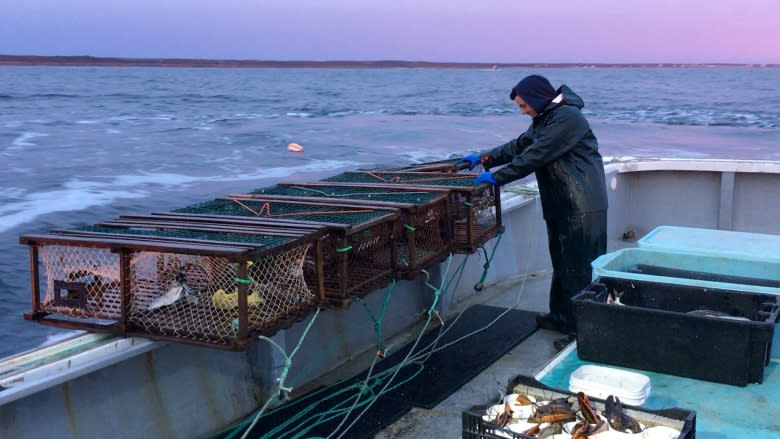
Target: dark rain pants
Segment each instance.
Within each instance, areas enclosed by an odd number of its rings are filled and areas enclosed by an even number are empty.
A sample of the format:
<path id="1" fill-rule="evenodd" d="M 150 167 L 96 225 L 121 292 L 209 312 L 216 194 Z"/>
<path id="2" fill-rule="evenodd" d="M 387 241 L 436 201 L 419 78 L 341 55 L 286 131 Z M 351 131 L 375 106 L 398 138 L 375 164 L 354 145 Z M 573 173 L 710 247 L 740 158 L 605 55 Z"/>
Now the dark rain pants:
<path id="1" fill-rule="evenodd" d="M 547 220 L 548 242 L 553 270 L 549 299 L 550 317 L 571 333 L 576 333 L 576 329 L 571 298 L 591 283 L 592 271 L 591 262 L 599 256 L 606 252 L 606 231 L 607 219 L 606 210 L 566 217 L 561 219 Z"/>

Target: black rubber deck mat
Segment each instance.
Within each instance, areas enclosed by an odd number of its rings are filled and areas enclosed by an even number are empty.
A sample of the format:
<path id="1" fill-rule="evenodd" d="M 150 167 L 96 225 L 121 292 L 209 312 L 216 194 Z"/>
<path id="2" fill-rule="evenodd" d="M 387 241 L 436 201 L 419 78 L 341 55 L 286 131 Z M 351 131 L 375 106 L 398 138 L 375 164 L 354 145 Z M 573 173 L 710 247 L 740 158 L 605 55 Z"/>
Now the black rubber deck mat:
<path id="1" fill-rule="evenodd" d="M 422 362 L 410 363 L 398 372 L 391 384 L 395 389 L 377 399 L 343 437 L 347 438 L 368 439 L 403 416 L 413 407 L 432 408 L 490 365 L 536 330 L 535 313 L 517 310 L 511 310 L 490 327 L 458 343 L 432 354 Z M 333 409 L 344 409 L 343 414 L 351 407 L 358 388 L 365 382 L 366 370 L 345 381 L 326 388 L 320 388 L 275 409 L 261 418 L 248 437 L 281 439 L 291 437 L 316 438 L 329 436 L 342 421 L 344 415 L 333 414 L 331 419 L 317 417 L 326 412 L 334 413 Z M 484 327 L 507 309 L 476 304 L 466 310 L 457 321 L 446 322 L 444 328 L 452 327 L 438 342 L 436 346 L 442 346 L 467 334 Z M 371 391 L 366 391 L 360 401 L 370 400 L 371 392 L 378 393 L 393 373 L 393 368 L 402 362 L 414 343 L 410 343 L 393 353 L 376 365 L 368 385 Z M 441 332 L 438 327 L 424 334 L 415 348 L 417 352 L 434 342 Z M 338 436 L 366 406 L 361 402 L 352 412 L 334 437 Z M 231 437 L 228 433 L 210 437 L 211 439 Z M 233 434 L 232 438 L 240 438 L 244 429 L 239 434 Z"/>
<path id="2" fill-rule="evenodd" d="M 521 310 L 510 310 L 490 327 L 466 339 L 433 354 L 425 360 L 423 370 L 412 380 L 386 395 L 402 404 L 408 404 L 415 407 L 431 409 L 473 378 L 530 335 L 536 331 L 535 313 Z M 484 327 L 507 309 L 483 305 L 476 305 L 467 309 L 436 345 L 442 346 L 467 334 Z M 393 382 L 399 382 L 419 371 L 417 367 L 409 366 L 399 372 Z M 426 346 L 440 334 L 438 328 L 423 336 L 417 348 Z M 387 359 L 397 363 L 402 361 L 408 351 L 408 346 L 392 355 Z M 447 321 L 445 327 L 452 326 L 453 322 Z"/>

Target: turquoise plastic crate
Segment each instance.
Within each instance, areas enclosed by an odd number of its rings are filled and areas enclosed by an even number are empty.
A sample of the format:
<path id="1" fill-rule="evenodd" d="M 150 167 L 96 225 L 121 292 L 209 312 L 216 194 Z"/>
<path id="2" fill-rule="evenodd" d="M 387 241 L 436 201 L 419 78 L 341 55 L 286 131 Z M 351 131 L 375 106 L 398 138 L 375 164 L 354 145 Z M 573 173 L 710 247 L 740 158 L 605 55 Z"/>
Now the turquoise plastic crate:
<path id="1" fill-rule="evenodd" d="M 766 260 L 728 255 L 724 255 L 645 248 L 626 248 L 602 255 L 592 262 L 594 281 L 597 276 L 603 276 L 659 282 L 670 282 L 679 284 L 764 293 L 780 294 L 780 260 Z M 656 267 L 660 270 L 709 274 L 713 278 L 738 278 L 742 282 L 733 282 L 689 276 L 678 276 L 666 274 L 656 274 L 650 269 L 641 270 L 641 267 Z"/>
<path id="2" fill-rule="evenodd" d="M 671 226 L 658 226 L 638 241 L 640 248 L 706 253 L 721 256 L 731 256 L 743 258 L 765 260 L 780 260 L 780 235 L 765 234 L 720 230 Z"/>

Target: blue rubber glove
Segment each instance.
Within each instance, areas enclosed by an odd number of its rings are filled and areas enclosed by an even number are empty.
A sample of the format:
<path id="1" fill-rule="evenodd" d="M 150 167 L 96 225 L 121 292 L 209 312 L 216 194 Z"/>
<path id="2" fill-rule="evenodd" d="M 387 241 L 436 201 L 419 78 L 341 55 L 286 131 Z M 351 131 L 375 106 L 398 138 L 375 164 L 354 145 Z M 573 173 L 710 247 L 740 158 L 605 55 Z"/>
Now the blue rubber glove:
<path id="1" fill-rule="evenodd" d="M 497 184 L 491 172 L 487 171 L 488 172 L 484 172 L 475 178 L 474 181 L 475 184 L 488 183 L 495 185 Z"/>
<path id="2" fill-rule="evenodd" d="M 472 170 L 476 165 L 480 163 L 481 159 L 479 155 L 477 154 L 473 154 L 475 155 L 469 155 L 465 157 L 460 160 L 460 164 L 461 163 L 469 162 L 469 170 Z"/>

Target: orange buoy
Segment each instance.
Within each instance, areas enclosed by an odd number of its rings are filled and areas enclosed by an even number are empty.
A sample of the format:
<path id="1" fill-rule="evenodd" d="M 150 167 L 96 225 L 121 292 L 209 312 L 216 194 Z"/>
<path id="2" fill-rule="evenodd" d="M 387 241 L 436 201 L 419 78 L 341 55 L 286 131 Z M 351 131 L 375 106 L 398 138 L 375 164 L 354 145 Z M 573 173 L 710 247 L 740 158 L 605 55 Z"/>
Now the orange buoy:
<path id="1" fill-rule="evenodd" d="M 300 145 L 296 143 L 289 143 L 287 146 L 289 151 L 296 152 L 303 152 L 304 148 Z"/>

